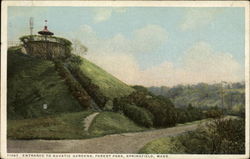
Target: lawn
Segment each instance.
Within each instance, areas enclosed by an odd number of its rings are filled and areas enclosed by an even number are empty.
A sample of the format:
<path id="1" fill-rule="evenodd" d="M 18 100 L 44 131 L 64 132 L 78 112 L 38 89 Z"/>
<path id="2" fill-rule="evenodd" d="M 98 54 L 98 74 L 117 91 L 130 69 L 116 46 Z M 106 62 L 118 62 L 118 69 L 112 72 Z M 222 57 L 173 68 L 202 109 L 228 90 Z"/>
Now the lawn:
<path id="1" fill-rule="evenodd" d="M 15 120 L 8 120 L 7 127 L 7 135 L 9 139 L 81 139 L 102 136 L 109 134 L 121 133 L 128 132 L 133 132 L 146 130 L 146 128 L 138 126 L 132 121 L 123 115 L 118 113 L 108 112 L 102 112 L 93 120 L 88 132 L 84 130 L 84 119 L 91 114 L 95 112 L 91 111 L 81 111 L 83 112 L 69 113 L 65 113 L 57 115 L 29 119 Z"/>
<path id="2" fill-rule="evenodd" d="M 93 121 L 90 127 L 89 131 L 92 136 L 102 136 L 108 134 L 112 134 L 128 132 L 133 132 L 146 130 L 146 128 L 142 127 L 139 126 L 129 119 L 123 115 L 118 113 L 108 112 L 103 112 L 96 116 L 96 117 Z"/>
<path id="3" fill-rule="evenodd" d="M 56 115 L 58 116 L 50 116 L 31 119 L 15 120 L 8 120 L 7 127 L 7 134 L 8 138 L 13 139 L 77 139 L 86 138 L 88 137 L 88 133 L 84 131 L 84 126 L 83 122 L 86 117 L 92 113 L 92 111 L 85 111 L 83 112 L 71 113 Z"/>

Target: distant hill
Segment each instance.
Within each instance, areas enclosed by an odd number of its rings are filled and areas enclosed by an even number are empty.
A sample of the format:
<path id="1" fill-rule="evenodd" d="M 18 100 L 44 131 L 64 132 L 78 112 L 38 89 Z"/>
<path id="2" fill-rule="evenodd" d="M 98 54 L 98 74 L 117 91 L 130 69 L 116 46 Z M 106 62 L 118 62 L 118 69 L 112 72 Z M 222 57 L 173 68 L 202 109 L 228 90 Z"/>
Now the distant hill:
<path id="1" fill-rule="evenodd" d="M 165 97 L 167 97 L 172 100 L 176 107 L 184 107 L 189 105 L 187 104 L 192 104 L 192 106 L 203 108 L 212 107 L 219 106 L 217 107 L 222 107 L 222 103 L 223 103 L 223 107 L 227 109 L 236 109 L 236 107 L 240 107 L 245 105 L 245 84 L 243 83 L 234 83 L 224 84 L 222 90 L 222 87 L 220 83 L 214 84 L 198 83 L 200 84 L 192 85 L 180 85 L 173 87 L 164 87 L 166 86 L 158 87 L 152 87 L 148 88 L 150 92 L 154 93 L 156 95 L 161 95 Z"/>
<path id="2" fill-rule="evenodd" d="M 8 57 L 7 76 L 8 80 L 7 87 L 7 98 L 8 119 L 14 119 L 31 118 L 67 112 L 76 112 L 84 110 L 79 101 L 74 96 L 70 90 L 68 85 L 55 68 L 55 65 L 52 61 L 39 59 L 22 53 L 19 47 L 8 48 Z M 123 83 L 99 67 L 82 57 L 83 62 L 80 67 L 83 74 L 89 78 L 92 82 L 98 86 L 101 93 L 109 99 L 124 96 L 130 94 L 134 89 Z M 47 110 L 43 108 L 47 106 Z M 87 94 L 91 97 L 91 95 Z"/>

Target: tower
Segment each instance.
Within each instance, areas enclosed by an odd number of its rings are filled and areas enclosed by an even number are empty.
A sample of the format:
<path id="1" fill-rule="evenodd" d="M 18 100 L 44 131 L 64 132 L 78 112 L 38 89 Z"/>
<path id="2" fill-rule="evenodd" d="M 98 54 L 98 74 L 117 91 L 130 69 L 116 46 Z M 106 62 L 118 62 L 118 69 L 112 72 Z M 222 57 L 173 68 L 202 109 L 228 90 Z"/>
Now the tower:
<path id="1" fill-rule="evenodd" d="M 34 21 L 33 17 L 30 17 L 29 23 L 30 29 L 30 35 L 33 35 Z"/>

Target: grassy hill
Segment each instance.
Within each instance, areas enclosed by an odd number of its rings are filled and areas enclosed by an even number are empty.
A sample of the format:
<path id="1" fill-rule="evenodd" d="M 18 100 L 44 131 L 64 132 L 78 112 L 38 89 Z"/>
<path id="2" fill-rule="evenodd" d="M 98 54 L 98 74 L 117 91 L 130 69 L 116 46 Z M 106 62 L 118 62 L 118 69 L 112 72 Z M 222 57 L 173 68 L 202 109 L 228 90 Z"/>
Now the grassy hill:
<path id="1" fill-rule="evenodd" d="M 8 94 L 7 92 L 8 101 L 7 105 L 8 111 L 8 119 L 13 119 L 32 118 L 66 112 L 77 112 L 83 110 L 82 106 L 69 88 L 68 83 L 63 79 L 55 68 L 54 62 L 37 58 L 21 53 L 20 48 L 16 47 L 8 49 Z M 99 87 L 98 93 L 102 94 L 110 99 L 127 95 L 135 90 L 124 83 L 91 62 L 81 57 L 82 62 L 80 66 L 80 71 L 96 85 Z M 43 110 L 43 104 L 47 104 L 48 108 Z M 91 96 L 95 91 L 93 88 Z"/>
<path id="2" fill-rule="evenodd" d="M 82 58 L 83 61 L 80 67 L 84 74 L 93 81 L 93 83 L 100 87 L 100 91 L 101 91 L 103 95 L 111 99 L 115 99 L 114 98 L 128 95 L 134 91 L 134 89 L 130 87 L 110 74 L 105 71 L 96 65 L 84 58 Z"/>
<path id="3" fill-rule="evenodd" d="M 8 119 L 32 118 L 42 116 L 55 114 L 65 112 L 73 112 L 80 111 L 83 109 L 78 102 L 72 95 L 64 81 L 57 73 L 54 67 L 54 63 L 50 61 L 37 59 L 23 54 L 18 50 L 14 48 L 8 50 L 8 57 L 7 76 L 8 80 L 7 87 L 7 98 Z M 48 108 L 43 110 L 43 104 L 47 104 Z"/>

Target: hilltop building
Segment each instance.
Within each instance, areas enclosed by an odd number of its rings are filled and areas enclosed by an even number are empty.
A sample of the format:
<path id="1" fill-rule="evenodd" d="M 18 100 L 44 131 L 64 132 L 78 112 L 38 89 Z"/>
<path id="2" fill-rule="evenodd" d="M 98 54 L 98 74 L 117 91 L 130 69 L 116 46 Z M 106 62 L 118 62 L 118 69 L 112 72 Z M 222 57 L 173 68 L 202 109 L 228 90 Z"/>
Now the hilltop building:
<path id="1" fill-rule="evenodd" d="M 53 37 L 54 33 L 49 31 L 48 28 L 47 24 L 47 20 L 46 19 L 44 29 L 42 30 L 37 33 L 41 35 L 29 35 L 21 37 L 20 39 L 22 42 L 27 54 L 41 58 L 51 60 L 57 58 L 66 58 L 69 56 L 70 56 L 71 51 L 71 47 L 72 43 L 69 40 L 62 38 L 54 36 Z"/>

